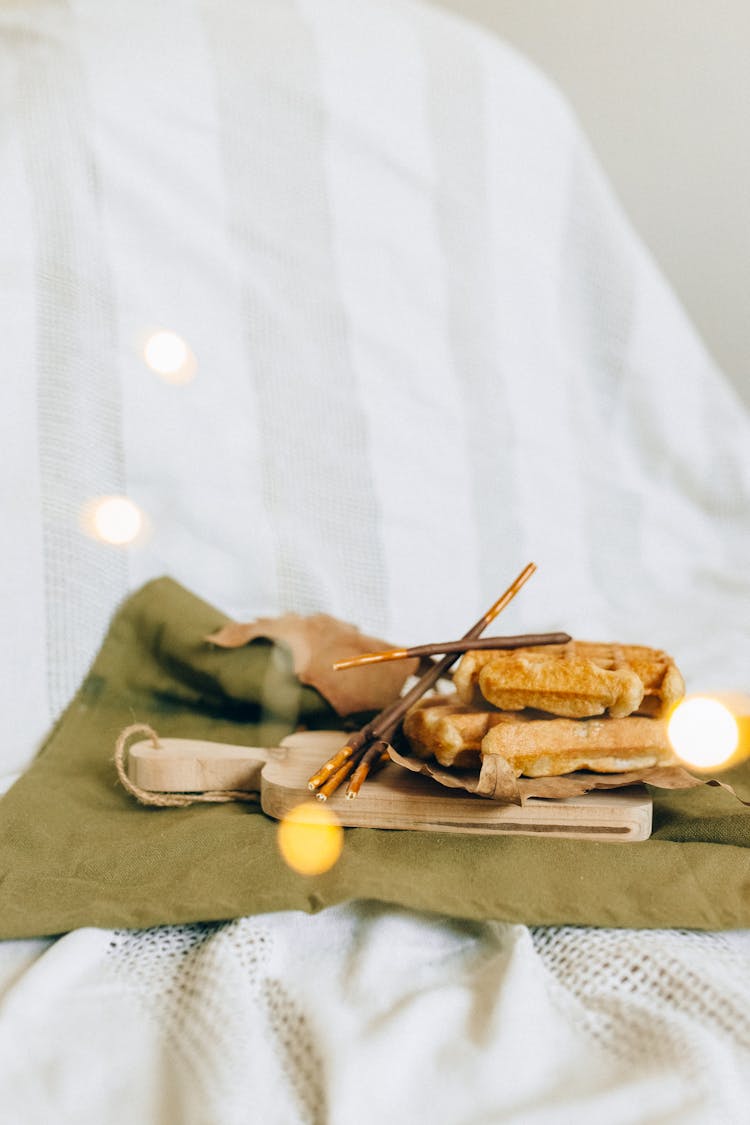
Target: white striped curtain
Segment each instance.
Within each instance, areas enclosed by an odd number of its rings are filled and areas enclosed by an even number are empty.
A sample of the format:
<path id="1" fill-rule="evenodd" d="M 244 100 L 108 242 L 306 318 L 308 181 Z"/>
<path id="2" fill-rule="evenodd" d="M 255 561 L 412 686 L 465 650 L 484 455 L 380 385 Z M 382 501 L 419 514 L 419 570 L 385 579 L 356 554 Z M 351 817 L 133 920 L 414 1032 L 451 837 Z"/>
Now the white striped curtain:
<path id="1" fill-rule="evenodd" d="M 565 628 L 584 636 L 655 644 L 673 650 L 694 687 L 745 687 L 750 654 L 750 426 L 617 206 L 566 106 L 548 83 L 504 45 L 430 7 L 394 0 L 138 0 L 116 5 L 94 0 L 6 0 L 0 7 L 0 411 L 3 637 L 0 773 L 20 768 L 84 675 L 116 605 L 132 587 L 165 572 L 235 616 L 326 610 L 400 643 L 462 633 L 530 558 L 541 568 L 502 623 L 508 630 Z M 145 515 L 145 533 L 127 549 L 88 536 L 80 515 L 93 498 L 128 495 Z M 144 340 L 161 328 L 177 333 L 195 354 L 195 378 L 182 384 L 161 380 L 143 361 Z"/>

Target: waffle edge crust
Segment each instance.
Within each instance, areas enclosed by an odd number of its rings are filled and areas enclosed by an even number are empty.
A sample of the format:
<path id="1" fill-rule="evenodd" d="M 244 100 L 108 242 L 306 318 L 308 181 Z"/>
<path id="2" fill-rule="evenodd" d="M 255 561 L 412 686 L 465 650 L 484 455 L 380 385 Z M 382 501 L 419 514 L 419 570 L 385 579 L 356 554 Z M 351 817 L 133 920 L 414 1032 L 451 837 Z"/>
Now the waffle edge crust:
<path id="1" fill-rule="evenodd" d="M 517 651 L 471 650 L 464 655 L 454 675 L 454 684 L 461 702 L 471 706 L 494 706 L 504 711 L 516 711 L 531 708 L 560 717 L 591 718 L 607 713 L 611 718 L 623 718 L 633 715 L 663 719 L 684 693 L 684 682 L 672 658 L 663 651 L 642 646 L 572 641 L 564 645 L 539 646 Z"/>

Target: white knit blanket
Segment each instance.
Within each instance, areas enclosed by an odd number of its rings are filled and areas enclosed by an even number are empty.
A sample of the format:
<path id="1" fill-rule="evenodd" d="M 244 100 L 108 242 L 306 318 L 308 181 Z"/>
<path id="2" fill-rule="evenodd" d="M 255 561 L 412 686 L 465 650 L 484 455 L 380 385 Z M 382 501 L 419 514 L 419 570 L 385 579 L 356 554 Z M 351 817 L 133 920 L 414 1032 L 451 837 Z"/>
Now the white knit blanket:
<path id="1" fill-rule="evenodd" d="M 462 633 L 530 558 L 540 571 L 502 621 L 507 630 L 566 628 L 579 636 L 654 644 L 674 652 L 693 690 L 750 687 L 750 425 L 614 201 L 567 106 L 540 76 L 500 43 L 431 9 L 399 0 L 41 0 L 0 4 L 0 173 L 5 231 L 0 266 L 0 490 L 6 530 L 0 573 L 4 595 L 0 775 L 19 771 L 84 674 L 118 600 L 149 577 L 165 572 L 235 616 L 327 610 L 393 640 L 412 643 Z M 311 918 L 286 914 L 212 926 L 127 934 L 81 931 L 58 940 L 0 945 L 0 1117 L 12 1123 L 310 1122 L 743 1122 L 750 1095 L 750 943 L 747 936 L 564 930 L 466 924 L 356 903 Z M 144 512 L 145 534 L 126 551 L 88 537 L 79 520 L 92 499 L 125 492 Z M 143 342 L 158 328 L 179 332 L 197 357 L 196 378 L 183 384 L 161 379 L 143 362 Z"/>
<path id="2" fill-rule="evenodd" d="M 359 902 L 311 917 L 288 913 L 213 925 L 118 933 L 82 929 L 49 946 L 24 942 L 0 944 L 0 1098 L 4 1121 L 18 1125 L 64 1123 L 235 1125 L 256 1122 L 298 1125 L 506 1123 L 529 1125 L 678 1123 L 682 1125 L 738 1125 L 746 1121 L 750 1043 L 750 942 L 741 935 L 527 928 L 496 923 L 469 924 Z"/>

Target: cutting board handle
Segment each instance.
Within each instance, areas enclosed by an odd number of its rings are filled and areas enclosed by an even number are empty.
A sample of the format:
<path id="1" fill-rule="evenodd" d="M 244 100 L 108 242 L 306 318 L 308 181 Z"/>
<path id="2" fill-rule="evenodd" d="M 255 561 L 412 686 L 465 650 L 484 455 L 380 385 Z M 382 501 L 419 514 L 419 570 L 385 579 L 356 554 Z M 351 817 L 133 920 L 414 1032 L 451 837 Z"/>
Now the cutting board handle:
<path id="1" fill-rule="evenodd" d="M 157 737 L 156 744 L 153 739 L 142 740 L 132 745 L 128 754 L 127 773 L 130 781 L 140 789 L 160 793 L 194 793 L 234 790 L 250 793 L 260 793 L 262 769 L 270 759 L 286 757 L 286 749 L 241 746 L 195 739 Z"/>

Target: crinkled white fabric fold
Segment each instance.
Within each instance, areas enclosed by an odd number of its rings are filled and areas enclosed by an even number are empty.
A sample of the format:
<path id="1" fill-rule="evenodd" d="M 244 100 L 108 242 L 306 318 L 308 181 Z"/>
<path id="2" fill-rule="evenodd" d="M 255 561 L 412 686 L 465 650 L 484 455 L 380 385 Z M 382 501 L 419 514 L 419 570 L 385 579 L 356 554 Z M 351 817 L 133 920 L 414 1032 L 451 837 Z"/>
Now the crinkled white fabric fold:
<path id="1" fill-rule="evenodd" d="M 253 1121 L 296 1125 L 410 1123 L 477 1125 L 482 1122 L 522 1125 L 679 1123 L 744 1123 L 750 1082 L 750 933 L 722 935 L 569 929 L 531 931 L 520 925 L 463 922 L 355 902 L 311 917 L 294 913 L 259 916 L 226 924 L 166 928 L 139 932 L 78 931 L 55 942 L 7 942 L 0 958 L 0 1098 L 4 1120 L 22 1125 L 147 1122 L 151 1125 L 233 1125 Z"/>

